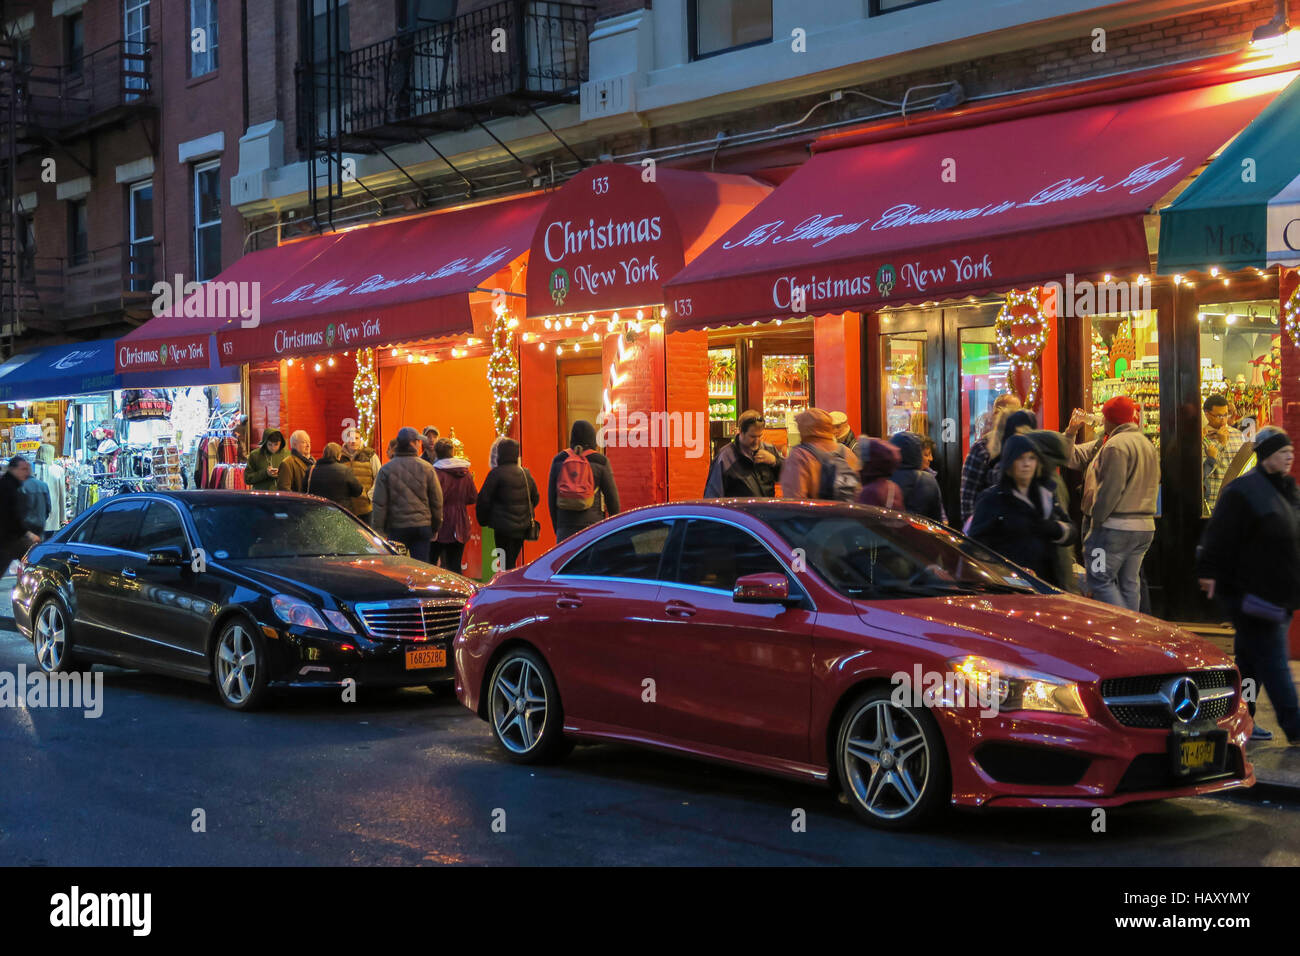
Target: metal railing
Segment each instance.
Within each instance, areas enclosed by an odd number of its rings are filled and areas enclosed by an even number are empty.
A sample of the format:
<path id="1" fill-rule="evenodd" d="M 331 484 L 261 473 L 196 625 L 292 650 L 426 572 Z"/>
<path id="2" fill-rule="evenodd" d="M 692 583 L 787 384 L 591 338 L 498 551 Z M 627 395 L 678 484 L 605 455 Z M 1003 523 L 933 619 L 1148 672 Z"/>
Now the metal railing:
<path id="1" fill-rule="evenodd" d="M 36 292 L 45 308 L 46 316 L 51 319 L 64 319 L 130 308 L 147 308 L 152 297 L 158 242 L 127 242 L 62 258 L 34 256 L 24 268 L 22 281 Z"/>
<path id="2" fill-rule="evenodd" d="M 153 104 L 155 91 L 153 66 L 156 44 L 136 41 L 119 40 L 84 55 L 76 62 L 55 67 L 35 65 L 10 64 L 14 102 L 14 123 L 19 128 L 44 130 L 57 135 L 66 133 L 76 127 L 90 124 L 118 108 Z"/>
<path id="3" fill-rule="evenodd" d="M 560 102 L 573 99 L 589 72 L 588 40 L 595 7 L 551 0 L 505 0 L 450 20 L 390 38 L 353 51 L 343 51 L 331 62 L 299 64 L 297 70 L 300 129 L 304 142 L 354 135 L 405 125 L 438 126 L 437 117 L 461 111 L 478 115 L 509 102 Z"/>

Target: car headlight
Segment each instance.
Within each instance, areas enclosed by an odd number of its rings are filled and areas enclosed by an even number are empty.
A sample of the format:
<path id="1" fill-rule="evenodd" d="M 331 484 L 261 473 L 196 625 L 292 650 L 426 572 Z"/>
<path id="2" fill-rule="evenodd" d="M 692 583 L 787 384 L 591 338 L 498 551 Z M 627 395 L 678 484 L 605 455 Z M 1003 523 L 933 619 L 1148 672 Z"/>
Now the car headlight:
<path id="1" fill-rule="evenodd" d="M 274 613 L 283 621 L 292 625 L 298 625 L 323 630 L 328 630 L 328 626 L 318 610 L 303 601 L 282 594 L 277 594 L 272 598 L 271 602 Z"/>
<path id="2" fill-rule="evenodd" d="M 979 686 L 990 685 L 999 711 L 1042 711 L 1078 716 L 1087 716 L 1077 684 L 1049 675 L 1032 671 L 999 661 L 977 656 L 950 659 L 948 664 L 958 674 Z"/>
<path id="3" fill-rule="evenodd" d="M 340 611 L 326 609 L 323 612 L 328 621 L 339 631 L 350 634 L 356 634 L 355 630 L 348 618 Z"/>

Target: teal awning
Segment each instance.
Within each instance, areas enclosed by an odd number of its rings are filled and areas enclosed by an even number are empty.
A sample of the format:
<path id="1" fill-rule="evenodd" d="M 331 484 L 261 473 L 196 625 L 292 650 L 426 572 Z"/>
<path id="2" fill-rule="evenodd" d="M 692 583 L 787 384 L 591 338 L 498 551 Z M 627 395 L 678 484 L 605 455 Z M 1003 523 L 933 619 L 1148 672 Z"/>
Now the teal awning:
<path id="1" fill-rule="evenodd" d="M 1291 82 L 1160 216 L 1158 271 L 1162 274 L 1207 271 L 1216 266 L 1227 272 L 1243 268 L 1300 265 L 1300 77 Z"/>

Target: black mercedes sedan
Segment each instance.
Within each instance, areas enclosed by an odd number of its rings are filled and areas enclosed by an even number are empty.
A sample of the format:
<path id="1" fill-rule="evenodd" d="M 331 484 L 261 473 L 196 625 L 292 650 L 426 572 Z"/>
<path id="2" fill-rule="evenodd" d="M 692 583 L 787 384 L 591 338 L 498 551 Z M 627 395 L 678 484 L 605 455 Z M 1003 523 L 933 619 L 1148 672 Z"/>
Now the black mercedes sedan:
<path id="1" fill-rule="evenodd" d="M 455 677 L 448 646 L 476 584 L 465 578 L 408 557 L 345 510 L 318 497 L 274 492 L 204 490 L 187 492 L 135 493 L 107 498 L 27 553 L 12 598 L 17 629 L 31 641 L 42 670 L 52 674 L 99 662 L 213 683 L 223 704 L 247 711 L 263 704 L 274 686 L 341 686 L 349 679 L 362 686 L 444 685 Z"/>

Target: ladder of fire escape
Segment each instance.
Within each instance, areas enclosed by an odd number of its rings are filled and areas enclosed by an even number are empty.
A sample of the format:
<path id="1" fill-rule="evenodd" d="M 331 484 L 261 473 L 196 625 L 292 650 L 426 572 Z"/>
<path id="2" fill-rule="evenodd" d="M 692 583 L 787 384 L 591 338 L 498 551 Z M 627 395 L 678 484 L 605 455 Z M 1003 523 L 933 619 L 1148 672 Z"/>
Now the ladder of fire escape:
<path id="1" fill-rule="evenodd" d="M 325 7 L 325 60 L 322 64 L 315 60 L 315 43 L 308 44 L 309 56 L 302 86 L 306 106 L 309 199 L 314 226 L 317 230 L 334 228 L 335 203 L 343 196 L 343 151 L 344 113 L 343 64 L 347 52 L 341 49 L 341 13 L 339 0 L 327 0 Z"/>
<path id="2" fill-rule="evenodd" d="M 16 139 L 18 115 L 16 69 L 11 42 L 6 38 L 0 38 L 0 59 L 4 63 L 0 75 L 0 199 L 0 358 L 6 359 L 11 355 L 15 338 L 19 332 L 19 243 L 17 233 L 17 144 Z"/>

